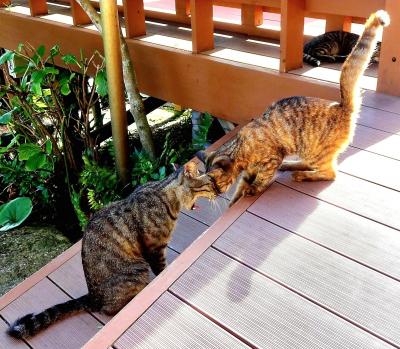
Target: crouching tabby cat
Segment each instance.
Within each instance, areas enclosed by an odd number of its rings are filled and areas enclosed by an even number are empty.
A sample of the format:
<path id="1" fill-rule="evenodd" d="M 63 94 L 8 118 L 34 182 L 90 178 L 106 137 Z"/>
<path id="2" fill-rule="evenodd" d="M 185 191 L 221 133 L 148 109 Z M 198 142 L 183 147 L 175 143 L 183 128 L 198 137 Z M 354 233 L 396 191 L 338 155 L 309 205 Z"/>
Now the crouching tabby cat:
<path id="1" fill-rule="evenodd" d="M 381 10 L 371 15 L 365 25 L 364 31 L 351 54 L 343 65 L 340 80 L 341 99 L 340 103 L 313 97 L 291 97 L 280 100 L 267 109 L 263 116 L 254 120 L 244 127 L 240 131 L 233 139 L 214 152 L 208 154 L 200 153 L 199 157 L 205 162 L 208 173 L 215 180 L 217 189 L 221 192 L 225 192 L 234 181 L 242 174 L 231 204 L 244 195 L 253 195 L 265 190 L 286 156 L 297 155 L 303 162 L 285 166 L 284 169 L 295 170 L 292 176 L 295 181 L 308 181 L 331 180 L 335 179 L 337 158 L 352 139 L 356 120 L 358 116 L 361 102 L 359 94 L 359 81 L 369 62 L 376 45 L 376 35 L 379 28 L 389 24 L 389 17 L 387 13 Z"/>
<path id="2" fill-rule="evenodd" d="M 337 62 L 339 63 L 344 62 L 355 46 L 359 38 L 359 35 L 350 32 L 340 31 L 333 31 L 331 32 L 327 32 L 316 37 L 311 40 L 304 45 L 303 54 L 303 61 L 313 66 L 320 66 L 322 62 L 333 63 Z M 381 43 L 377 41 L 377 45 L 371 58 L 371 63 L 375 63 L 379 61 Z"/>
<path id="3" fill-rule="evenodd" d="M 162 181 L 149 183 L 138 188 L 126 199 L 113 203 L 93 215 L 85 231 L 82 243 L 82 257 L 83 267 L 89 293 L 81 297 L 49 308 L 38 314 L 29 314 L 17 320 L 9 329 L 8 333 L 14 337 L 21 338 L 31 336 L 67 315 L 83 310 L 101 312 L 111 315 L 116 313 L 122 308 L 139 292 L 149 283 L 149 268 L 157 275 L 166 267 L 165 251 L 176 224 L 179 212 L 182 207 L 190 209 L 198 197 L 206 197 L 213 200 L 216 196 L 213 184 L 208 175 L 198 176 L 197 167 L 194 162 L 190 162 L 182 169 L 177 171 Z"/>

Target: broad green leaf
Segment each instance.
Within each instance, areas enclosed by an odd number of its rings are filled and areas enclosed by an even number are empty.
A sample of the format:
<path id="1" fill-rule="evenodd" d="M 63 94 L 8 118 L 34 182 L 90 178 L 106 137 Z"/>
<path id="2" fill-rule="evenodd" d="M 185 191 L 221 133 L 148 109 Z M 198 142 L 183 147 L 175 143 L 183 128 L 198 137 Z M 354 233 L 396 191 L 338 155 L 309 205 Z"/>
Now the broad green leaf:
<path id="1" fill-rule="evenodd" d="M 17 109 L 15 108 L 12 110 L 2 114 L 1 116 L 0 114 L 0 124 L 4 124 L 3 125 L 8 123 L 12 120 L 11 119 L 13 112 Z"/>
<path id="2" fill-rule="evenodd" d="M 60 49 L 59 45 L 57 45 L 53 46 L 50 50 L 50 56 L 53 57 L 59 54 L 60 53 Z"/>
<path id="3" fill-rule="evenodd" d="M 50 74 L 57 75 L 59 72 L 59 70 L 53 67 L 47 67 L 43 69 L 45 70 L 44 71 L 46 75 Z"/>
<path id="4" fill-rule="evenodd" d="M 42 94 L 41 84 L 39 83 L 31 83 L 31 91 L 36 95 L 41 96 Z"/>
<path id="5" fill-rule="evenodd" d="M 47 162 L 47 159 L 45 154 L 43 153 L 38 153 L 29 158 L 26 162 L 25 167 L 28 171 L 35 171 L 35 170 L 44 168 Z"/>
<path id="6" fill-rule="evenodd" d="M 41 84 L 46 74 L 45 70 L 41 70 L 33 72 L 31 76 L 31 80 L 33 83 L 37 83 Z"/>
<path id="7" fill-rule="evenodd" d="M 13 59 L 15 54 L 13 51 L 7 51 L 2 55 L 0 57 L 0 65 Z"/>
<path id="8" fill-rule="evenodd" d="M 45 47 L 46 46 L 43 45 L 39 46 L 37 50 L 37 53 L 42 59 L 45 53 Z"/>
<path id="9" fill-rule="evenodd" d="M 18 151 L 19 156 L 19 160 L 27 160 L 32 157 L 43 152 L 39 145 L 31 143 L 20 144 Z"/>
<path id="10" fill-rule="evenodd" d="M 66 82 L 61 85 L 61 90 L 60 88 L 61 93 L 65 96 L 69 95 L 71 92 L 70 87 L 68 82 Z"/>
<path id="11" fill-rule="evenodd" d="M 27 65 L 23 65 L 21 66 L 15 66 L 13 69 L 13 73 L 17 74 L 21 74 L 26 72 L 25 71 L 29 68 L 28 67 Z"/>
<path id="12" fill-rule="evenodd" d="M 32 202 L 30 198 L 24 197 L 19 197 L 1 206 L 0 207 L 0 231 L 6 231 L 18 226 L 25 221 L 32 211 Z"/>
<path id="13" fill-rule="evenodd" d="M 105 70 L 102 70 L 98 72 L 95 78 L 96 90 L 97 93 L 102 97 L 106 96 L 108 92 L 106 76 L 106 74 Z"/>
<path id="14" fill-rule="evenodd" d="M 79 65 L 79 64 L 76 57 L 75 56 L 71 54 L 66 54 L 68 55 L 65 55 L 61 57 L 62 61 L 66 64 L 75 64 Z"/>

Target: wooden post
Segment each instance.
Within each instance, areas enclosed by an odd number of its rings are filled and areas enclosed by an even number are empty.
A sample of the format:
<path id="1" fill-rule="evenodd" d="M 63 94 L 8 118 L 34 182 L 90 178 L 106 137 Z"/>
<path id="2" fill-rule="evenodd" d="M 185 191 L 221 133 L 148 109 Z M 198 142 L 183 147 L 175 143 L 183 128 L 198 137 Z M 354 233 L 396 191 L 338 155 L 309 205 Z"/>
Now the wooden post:
<path id="1" fill-rule="evenodd" d="M 192 36 L 192 49 L 193 53 L 199 53 L 205 51 L 210 50 L 214 48 L 214 40 L 213 33 L 214 29 L 213 20 L 213 0 L 191 0 L 190 3 L 191 18 Z"/>
<path id="2" fill-rule="evenodd" d="M 117 171 L 122 182 L 126 184 L 128 180 L 128 145 L 127 122 L 123 78 L 121 50 L 120 35 L 118 13 L 118 8 L 115 0 L 100 0 L 101 18 L 102 22 L 104 53 L 106 64 L 110 108 L 111 114 L 112 133 L 116 158 Z"/>
<path id="3" fill-rule="evenodd" d="M 243 26 L 248 27 L 253 27 L 258 26 L 263 24 L 263 11 L 262 6 L 250 5 L 246 4 L 242 4 L 241 9 L 241 22 Z"/>
<path id="4" fill-rule="evenodd" d="M 125 19 L 126 35 L 127 38 L 132 38 L 140 36 L 146 35 L 146 31 L 145 16 L 143 0 L 123 0 L 124 15 Z"/>
<path id="5" fill-rule="evenodd" d="M 44 15 L 48 14 L 48 10 L 47 1 L 45 0 L 29 0 L 29 4 L 31 16 L 37 16 Z"/>
<path id="6" fill-rule="evenodd" d="M 281 48 L 280 61 L 280 71 L 285 72 L 302 67 L 303 47 L 304 18 L 305 16 L 305 0 L 281 0 L 281 25 L 280 44 Z"/>
<path id="7" fill-rule="evenodd" d="M 326 21 L 325 32 L 336 31 L 345 31 L 350 32 L 351 30 L 352 19 L 350 16 L 330 15 L 326 15 Z"/>
<path id="8" fill-rule="evenodd" d="M 398 43 L 400 35 L 400 14 L 399 10 L 400 6 L 400 0 L 388 0 L 386 3 L 386 10 L 389 14 L 391 19 L 390 25 L 386 28 L 384 30 L 379 61 L 378 77 L 377 86 L 377 91 L 393 95 L 400 96 L 400 47 Z"/>
<path id="9" fill-rule="evenodd" d="M 177 17 L 180 18 L 185 18 L 189 16 L 190 12 L 190 1 L 188 0 L 175 0 L 175 12 Z"/>
<path id="10" fill-rule="evenodd" d="M 0 7 L 6 7 L 11 5 L 11 0 L 0 0 Z"/>
<path id="11" fill-rule="evenodd" d="M 72 12 L 73 24 L 76 25 L 83 25 L 90 24 L 92 23 L 90 19 L 86 13 L 78 3 L 74 0 L 70 0 L 71 12 Z"/>

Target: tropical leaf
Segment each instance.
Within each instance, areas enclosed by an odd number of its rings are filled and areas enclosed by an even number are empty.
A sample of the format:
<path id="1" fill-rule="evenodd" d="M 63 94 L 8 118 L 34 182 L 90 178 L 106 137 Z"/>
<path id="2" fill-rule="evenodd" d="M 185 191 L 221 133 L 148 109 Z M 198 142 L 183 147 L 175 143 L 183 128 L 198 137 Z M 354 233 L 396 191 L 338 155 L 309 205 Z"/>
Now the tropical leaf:
<path id="1" fill-rule="evenodd" d="M 3 232 L 14 228 L 18 226 L 25 221 L 32 211 L 32 202 L 30 198 L 24 197 L 19 197 L 1 206 L 0 207 L 0 231 Z"/>

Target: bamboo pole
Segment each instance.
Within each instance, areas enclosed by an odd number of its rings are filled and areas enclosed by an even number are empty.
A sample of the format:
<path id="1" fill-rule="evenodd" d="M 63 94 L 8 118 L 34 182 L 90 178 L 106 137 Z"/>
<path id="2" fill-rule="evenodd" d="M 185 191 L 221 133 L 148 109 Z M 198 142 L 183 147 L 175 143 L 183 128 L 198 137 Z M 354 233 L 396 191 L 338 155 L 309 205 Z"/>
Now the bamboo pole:
<path id="1" fill-rule="evenodd" d="M 119 175 L 122 182 L 126 184 L 128 180 L 128 146 L 127 123 L 123 83 L 120 34 L 118 16 L 118 10 L 116 0 L 100 0 L 101 18 L 102 22 L 104 51 L 106 64 L 109 98 L 110 108 L 111 114 L 112 132 L 114 144 L 117 169 Z"/>

